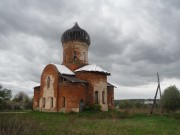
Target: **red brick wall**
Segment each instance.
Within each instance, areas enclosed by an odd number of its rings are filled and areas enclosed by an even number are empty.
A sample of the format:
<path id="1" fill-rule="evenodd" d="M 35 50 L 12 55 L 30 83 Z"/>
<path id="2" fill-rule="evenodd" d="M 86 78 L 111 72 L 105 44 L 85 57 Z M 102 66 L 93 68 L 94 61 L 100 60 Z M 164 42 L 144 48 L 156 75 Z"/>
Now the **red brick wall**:
<path id="1" fill-rule="evenodd" d="M 59 84 L 59 88 L 58 101 L 58 111 L 63 111 L 62 107 L 63 97 L 65 97 L 65 108 L 64 112 L 69 112 L 74 110 L 71 109 L 75 108 L 79 108 L 79 103 L 81 99 L 85 102 L 86 102 L 85 95 L 86 90 L 86 86 L 84 84 L 76 83 L 69 83 L 63 82 Z"/>
<path id="2" fill-rule="evenodd" d="M 101 81 L 107 82 L 107 78 L 106 74 L 95 72 L 77 72 L 76 74 L 77 78 L 84 80 L 88 82 L 86 96 L 87 101 L 86 103 L 90 105 L 94 104 L 94 90 L 95 84 L 99 83 Z"/>
<path id="3" fill-rule="evenodd" d="M 58 96 L 57 98 L 58 92 L 58 85 L 59 77 L 59 73 L 56 67 L 57 66 L 52 65 L 54 64 L 50 64 L 46 66 L 43 71 L 41 77 L 41 82 L 40 97 L 44 98 L 43 97 L 43 90 L 48 88 L 46 88 L 47 86 L 47 78 L 48 76 L 52 76 L 54 79 L 54 83 L 52 84 L 54 89 L 54 98 L 56 98 L 56 103 L 54 104 L 57 104 Z M 57 105 L 51 110 L 52 111 L 57 111 Z"/>
<path id="4" fill-rule="evenodd" d="M 62 64 L 66 66 L 73 71 L 87 64 L 88 64 L 88 46 L 86 42 L 78 41 L 79 40 L 74 40 L 72 41 L 68 41 L 63 44 L 63 62 Z M 74 60 L 74 50 L 76 53 L 76 60 Z M 85 61 L 84 58 L 84 53 L 85 55 Z"/>
<path id="5" fill-rule="evenodd" d="M 114 109 L 114 87 L 110 86 L 108 88 L 108 107 L 112 109 L 113 107 Z"/>
<path id="6" fill-rule="evenodd" d="M 40 87 L 34 87 L 34 91 L 33 104 L 33 109 L 38 108 L 36 107 L 40 107 L 39 106 L 40 92 Z"/>

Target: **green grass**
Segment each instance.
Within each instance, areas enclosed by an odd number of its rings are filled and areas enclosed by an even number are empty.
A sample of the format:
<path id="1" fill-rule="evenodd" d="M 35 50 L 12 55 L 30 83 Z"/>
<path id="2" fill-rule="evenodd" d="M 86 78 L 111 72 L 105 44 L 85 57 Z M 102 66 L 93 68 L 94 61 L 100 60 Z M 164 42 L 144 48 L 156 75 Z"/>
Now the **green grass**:
<path id="1" fill-rule="evenodd" d="M 21 113 L 15 113 L 17 114 L 9 113 L 0 113 L 0 134 L 4 134 L 19 135 L 23 134 L 42 135 L 79 135 L 171 135 L 169 134 L 175 135 L 179 135 L 180 131 L 180 113 L 172 114 L 167 114 L 163 115 L 155 114 L 151 115 L 142 113 L 129 114 L 115 111 L 103 112 L 89 112 L 91 111 L 80 113 L 72 113 L 68 114 L 58 113 L 48 113 L 32 111 L 33 112 Z"/>

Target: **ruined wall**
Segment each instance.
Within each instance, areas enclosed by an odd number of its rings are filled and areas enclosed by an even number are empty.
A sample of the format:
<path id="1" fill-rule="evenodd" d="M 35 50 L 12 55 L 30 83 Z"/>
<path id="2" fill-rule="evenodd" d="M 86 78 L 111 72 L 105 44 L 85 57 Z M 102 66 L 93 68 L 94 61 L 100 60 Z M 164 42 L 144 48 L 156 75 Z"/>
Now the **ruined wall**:
<path id="1" fill-rule="evenodd" d="M 109 86 L 108 89 L 108 106 L 110 109 L 114 108 L 114 87 L 113 86 Z"/>
<path id="2" fill-rule="evenodd" d="M 34 91 L 33 104 L 33 109 L 38 109 L 39 107 L 40 93 L 40 86 L 36 87 L 34 87 Z"/>
<path id="3" fill-rule="evenodd" d="M 84 84 L 78 83 L 74 83 L 62 82 L 60 83 L 59 84 L 59 92 L 58 97 L 59 95 L 58 106 L 58 111 L 63 112 L 69 112 L 73 111 L 75 112 L 79 112 L 79 104 L 81 100 L 84 102 L 85 102 L 85 98 L 86 86 Z M 63 105 L 63 98 L 65 98 L 65 108 Z"/>
<path id="4" fill-rule="evenodd" d="M 66 66 L 73 71 L 87 64 L 88 64 L 88 46 L 86 42 L 78 41 L 79 40 L 74 40 L 72 41 L 68 41 L 63 44 L 63 62 L 62 64 Z M 74 61 L 74 52 L 76 52 L 76 58 Z"/>
<path id="5" fill-rule="evenodd" d="M 87 101 L 86 104 L 90 105 L 95 104 L 95 92 L 98 91 L 98 99 L 99 103 L 102 107 L 103 112 L 108 110 L 107 91 L 107 78 L 106 74 L 95 72 L 78 72 L 77 71 L 76 76 L 79 78 L 83 80 L 86 80 L 89 84 L 87 86 L 87 90 L 86 97 Z M 102 100 L 102 93 L 104 90 L 104 103 Z"/>
<path id="6" fill-rule="evenodd" d="M 42 75 L 41 76 L 41 83 L 40 100 L 40 110 L 43 111 L 57 111 L 57 105 L 56 107 L 57 102 L 57 98 L 58 90 L 57 92 L 58 87 L 59 73 L 57 69 L 54 65 L 50 64 L 48 65 L 47 65 L 43 71 Z M 48 77 L 49 79 L 49 85 L 48 82 Z M 45 102 L 45 106 L 44 107 L 44 102 Z M 44 100 L 45 98 L 45 101 Z"/>

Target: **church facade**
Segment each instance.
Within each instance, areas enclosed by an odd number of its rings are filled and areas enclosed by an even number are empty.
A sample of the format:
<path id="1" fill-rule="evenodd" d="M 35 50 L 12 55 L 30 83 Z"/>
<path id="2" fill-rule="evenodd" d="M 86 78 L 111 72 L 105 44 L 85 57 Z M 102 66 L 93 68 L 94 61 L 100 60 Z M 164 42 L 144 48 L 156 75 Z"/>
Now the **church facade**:
<path id="1" fill-rule="evenodd" d="M 114 107 L 114 86 L 107 82 L 107 76 L 110 76 L 110 73 L 104 70 L 100 67 L 96 65 L 88 64 L 88 49 L 90 45 L 90 37 L 88 33 L 84 30 L 79 27 L 77 23 L 71 28 L 65 31 L 62 36 L 61 39 L 63 50 L 63 60 L 62 64 L 48 64 L 44 69 L 42 73 L 40 82 L 40 86 L 34 87 L 34 94 L 33 109 L 35 110 L 51 112 L 70 112 L 72 111 L 77 112 L 81 112 L 85 107 L 90 106 L 97 104 L 101 105 L 102 112 Z"/>

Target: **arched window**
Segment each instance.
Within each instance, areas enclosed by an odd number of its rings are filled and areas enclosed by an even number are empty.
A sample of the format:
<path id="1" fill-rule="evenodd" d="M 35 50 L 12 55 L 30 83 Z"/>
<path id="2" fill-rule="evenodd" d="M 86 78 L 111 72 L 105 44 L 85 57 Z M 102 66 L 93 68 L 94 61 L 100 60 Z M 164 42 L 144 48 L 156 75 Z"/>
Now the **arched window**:
<path id="1" fill-rule="evenodd" d="M 99 103 L 98 98 L 98 91 L 96 91 L 95 94 L 95 103 L 98 104 Z"/>
<path id="2" fill-rule="evenodd" d="M 65 97 L 63 97 L 62 102 L 62 107 L 65 107 Z"/>
<path id="3" fill-rule="evenodd" d="M 53 97 L 51 97 L 50 102 L 50 107 L 53 108 Z"/>
<path id="4" fill-rule="evenodd" d="M 74 57 L 73 55 L 75 61 L 76 59 L 76 51 L 74 51 Z"/>
<path id="5" fill-rule="evenodd" d="M 65 53 L 66 57 L 65 59 L 67 62 L 67 52 Z"/>
<path id="6" fill-rule="evenodd" d="M 66 58 L 67 56 L 66 57 L 67 53 L 66 52 L 64 55 L 64 59 L 66 62 Z"/>
<path id="7" fill-rule="evenodd" d="M 47 80 L 47 88 L 51 87 L 50 86 L 50 77 L 48 77 Z"/>
<path id="8" fill-rule="evenodd" d="M 82 112 L 84 106 L 84 102 L 82 98 L 79 103 L 79 112 Z"/>
<path id="9" fill-rule="evenodd" d="M 45 96 L 43 99 L 43 107 L 45 107 L 46 101 Z"/>
<path id="10" fill-rule="evenodd" d="M 105 104 L 105 93 L 106 92 L 102 91 L 102 103 Z"/>
<path id="11" fill-rule="evenodd" d="M 39 107 L 39 97 L 37 100 L 37 107 Z"/>

